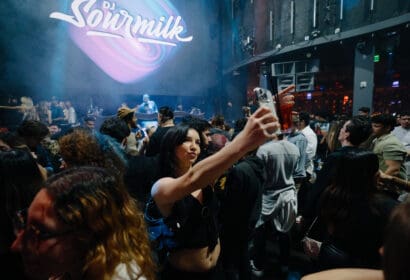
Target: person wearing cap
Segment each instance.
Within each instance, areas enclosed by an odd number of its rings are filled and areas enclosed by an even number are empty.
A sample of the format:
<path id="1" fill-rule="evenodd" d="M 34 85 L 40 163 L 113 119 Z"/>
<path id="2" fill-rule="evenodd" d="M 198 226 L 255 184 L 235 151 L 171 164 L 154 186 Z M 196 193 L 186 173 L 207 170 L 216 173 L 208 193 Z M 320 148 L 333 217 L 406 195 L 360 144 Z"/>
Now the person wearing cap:
<path id="1" fill-rule="evenodd" d="M 128 126 L 131 132 L 126 139 L 125 145 L 125 149 L 124 149 L 126 153 L 132 156 L 136 156 L 139 154 L 137 146 L 137 141 L 136 136 L 134 132 L 131 131 L 136 128 L 137 128 L 137 119 L 135 115 L 135 109 L 130 109 L 129 107 L 123 106 L 117 110 L 117 117 L 125 122 Z"/>

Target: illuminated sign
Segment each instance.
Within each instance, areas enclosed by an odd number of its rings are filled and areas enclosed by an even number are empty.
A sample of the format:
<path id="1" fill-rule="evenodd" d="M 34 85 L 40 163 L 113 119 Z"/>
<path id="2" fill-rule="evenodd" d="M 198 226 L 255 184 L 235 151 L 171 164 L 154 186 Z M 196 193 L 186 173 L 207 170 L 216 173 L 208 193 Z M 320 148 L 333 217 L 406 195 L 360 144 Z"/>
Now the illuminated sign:
<path id="1" fill-rule="evenodd" d="M 175 48 L 180 44 L 192 41 L 193 37 L 185 35 L 186 29 L 183 19 L 169 1 L 165 0 L 119 0 L 115 1 L 89 0 L 72 0 L 70 13 L 52 12 L 49 17 L 70 23 L 70 36 L 80 49 L 85 53 L 106 73 L 117 81 L 125 83 L 135 82 L 156 70 L 175 52 Z"/>

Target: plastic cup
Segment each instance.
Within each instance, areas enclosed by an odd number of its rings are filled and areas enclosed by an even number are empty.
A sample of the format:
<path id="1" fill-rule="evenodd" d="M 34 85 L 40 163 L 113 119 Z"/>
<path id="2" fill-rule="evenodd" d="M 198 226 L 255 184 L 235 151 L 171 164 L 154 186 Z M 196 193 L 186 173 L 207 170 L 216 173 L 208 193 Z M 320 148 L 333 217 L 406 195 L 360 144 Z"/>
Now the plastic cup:
<path id="1" fill-rule="evenodd" d="M 292 124 L 292 114 L 293 104 L 280 104 L 280 109 L 281 123 L 281 127 L 282 131 L 287 131 L 291 128 Z"/>

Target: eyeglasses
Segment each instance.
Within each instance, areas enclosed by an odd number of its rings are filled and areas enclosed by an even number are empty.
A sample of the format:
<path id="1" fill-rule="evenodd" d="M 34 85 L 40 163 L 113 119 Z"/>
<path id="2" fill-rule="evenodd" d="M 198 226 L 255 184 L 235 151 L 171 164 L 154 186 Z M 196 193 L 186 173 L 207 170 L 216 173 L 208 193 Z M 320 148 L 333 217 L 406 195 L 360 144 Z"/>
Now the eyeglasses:
<path id="1" fill-rule="evenodd" d="M 41 241 L 43 241 L 63 236 L 73 232 L 73 230 L 68 230 L 61 232 L 54 232 L 44 229 L 42 229 L 34 225 L 27 225 L 27 209 L 23 209 L 16 212 L 13 220 L 13 224 L 14 232 L 16 236 L 22 231 L 24 231 L 24 236 L 27 241 L 32 241 L 36 244 Z"/>

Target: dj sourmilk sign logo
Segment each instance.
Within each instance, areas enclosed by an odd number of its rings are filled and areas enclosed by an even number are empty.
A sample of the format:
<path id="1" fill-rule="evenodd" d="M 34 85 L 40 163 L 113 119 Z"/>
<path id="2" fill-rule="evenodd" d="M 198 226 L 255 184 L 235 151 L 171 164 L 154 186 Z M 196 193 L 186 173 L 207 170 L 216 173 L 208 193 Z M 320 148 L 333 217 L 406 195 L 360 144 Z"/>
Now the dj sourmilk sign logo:
<path id="1" fill-rule="evenodd" d="M 187 35 L 186 27 L 182 18 L 168 0 L 121 0 L 113 1 L 91 0 L 73 0 L 70 9 L 67 13 L 63 12 L 51 12 L 50 17 L 70 24 L 70 36 L 80 49 L 85 53 L 106 73 L 114 79 L 123 83 L 128 83 L 137 81 L 159 68 L 165 60 L 171 56 L 178 45 L 192 41 L 193 36 Z"/>

